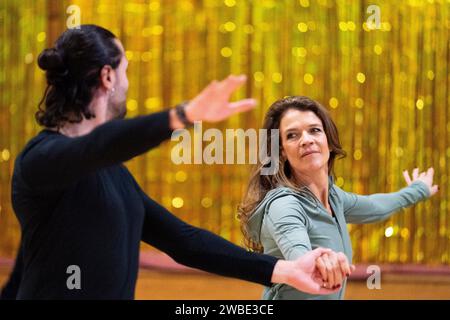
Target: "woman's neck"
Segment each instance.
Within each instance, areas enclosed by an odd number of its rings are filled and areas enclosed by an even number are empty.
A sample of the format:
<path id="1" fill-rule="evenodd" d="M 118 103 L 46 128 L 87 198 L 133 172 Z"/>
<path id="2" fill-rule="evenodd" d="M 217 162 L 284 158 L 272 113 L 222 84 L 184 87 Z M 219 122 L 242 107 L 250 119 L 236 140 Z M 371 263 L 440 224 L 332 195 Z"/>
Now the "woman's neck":
<path id="1" fill-rule="evenodd" d="M 331 215 L 331 208 L 328 199 L 329 191 L 328 170 L 321 170 L 311 174 L 311 173 L 306 174 L 302 173 L 296 174 L 296 180 L 300 185 L 308 187 L 308 188 L 317 198 L 324 206 Z"/>

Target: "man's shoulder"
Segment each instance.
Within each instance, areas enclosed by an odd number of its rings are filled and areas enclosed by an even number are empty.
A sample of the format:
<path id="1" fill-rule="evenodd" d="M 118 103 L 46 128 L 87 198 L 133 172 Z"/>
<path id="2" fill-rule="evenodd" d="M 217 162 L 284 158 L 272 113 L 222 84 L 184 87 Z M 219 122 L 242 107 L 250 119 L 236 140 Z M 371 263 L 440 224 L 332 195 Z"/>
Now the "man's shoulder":
<path id="1" fill-rule="evenodd" d="M 32 149 L 41 146 L 43 141 L 53 140 L 57 138 L 61 135 L 56 132 L 51 132 L 53 131 L 46 129 L 42 129 L 44 130 L 39 131 L 37 135 L 36 135 L 30 139 L 28 141 L 25 145 L 20 154 L 23 154 Z"/>
<path id="2" fill-rule="evenodd" d="M 57 138 L 58 134 L 53 134 L 45 130 L 41 130 L 38 134 L 28 140 L 22 150 L 18 154 L 14 162 L 14 173 L 19 172 L 23 162 L 24 157 L 31 152 L 39 152 L 45 143 L 45 141 L 53 140 L 53 139 Z"/>

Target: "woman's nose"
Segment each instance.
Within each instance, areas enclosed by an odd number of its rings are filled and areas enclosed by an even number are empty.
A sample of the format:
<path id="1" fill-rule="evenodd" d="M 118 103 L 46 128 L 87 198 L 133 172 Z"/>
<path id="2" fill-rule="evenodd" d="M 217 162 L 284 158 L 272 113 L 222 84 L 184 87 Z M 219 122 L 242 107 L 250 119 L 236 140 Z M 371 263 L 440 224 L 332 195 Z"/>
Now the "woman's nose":
<path id="1" fill-rule="evenodd" d="M 300 141 L 301 145 L 302 146 L 308 146 L 312 144 L 313 142 L 313 138 L 308 133 L 304 133 L 303 135 L 302 133 L 301 142 Z"/>

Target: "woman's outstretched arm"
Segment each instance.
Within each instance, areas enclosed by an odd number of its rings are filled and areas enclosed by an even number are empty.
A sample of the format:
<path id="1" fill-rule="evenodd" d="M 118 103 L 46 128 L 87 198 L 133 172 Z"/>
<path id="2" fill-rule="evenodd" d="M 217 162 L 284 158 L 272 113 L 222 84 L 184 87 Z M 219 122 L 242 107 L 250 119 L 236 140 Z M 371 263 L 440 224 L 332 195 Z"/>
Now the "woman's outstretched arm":
<path id="1" fill-rule="evenodd" d="M 334 189 L 343 201 L 345 218 L 347 223 L 353 223 L 360 224 L 376 222 L 384 220 L 400 209 L 413 205 L 420 201 L 432 196 L 438 191 L 438 186 L 433 184 L 433 178 L 434 172 L 433 168 L 428 169 L 427 172 L 420 173 L 416 167 L 413 172 L 413 179 L 410 178 L 407 170 L 403 173 L 408 186 L 396 192 L 388 193 L 380 193 L 364 196 L 346 192 L 334 185 Z"/>

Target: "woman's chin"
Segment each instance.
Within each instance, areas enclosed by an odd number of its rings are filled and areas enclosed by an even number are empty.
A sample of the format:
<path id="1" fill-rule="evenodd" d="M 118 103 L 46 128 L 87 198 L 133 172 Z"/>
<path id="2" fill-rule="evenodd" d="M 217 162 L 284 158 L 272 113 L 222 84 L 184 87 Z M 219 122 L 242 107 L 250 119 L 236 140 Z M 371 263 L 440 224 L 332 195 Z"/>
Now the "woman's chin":
<path id="1" fill-rule="evenodd" d="M 306 166 L 301 169 L 301 171 L 302 173 L 310 175 L 315 173 L 319 173 L 323 171 L 324 169 L 324 165 L 321 163 L 313 163 Z M 326 165 L 325 168 L 327 168 Z"/>

